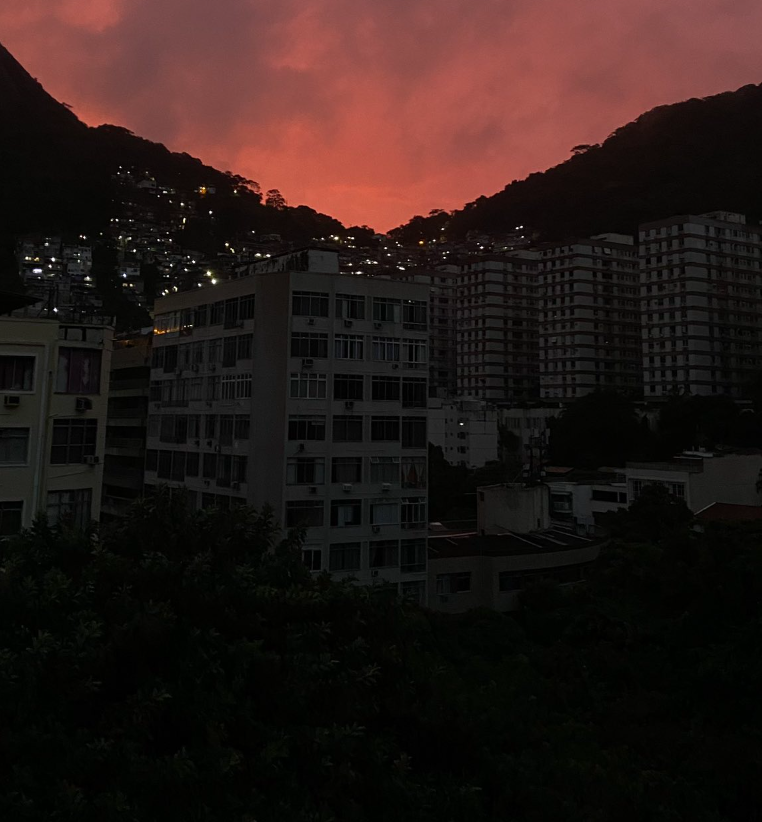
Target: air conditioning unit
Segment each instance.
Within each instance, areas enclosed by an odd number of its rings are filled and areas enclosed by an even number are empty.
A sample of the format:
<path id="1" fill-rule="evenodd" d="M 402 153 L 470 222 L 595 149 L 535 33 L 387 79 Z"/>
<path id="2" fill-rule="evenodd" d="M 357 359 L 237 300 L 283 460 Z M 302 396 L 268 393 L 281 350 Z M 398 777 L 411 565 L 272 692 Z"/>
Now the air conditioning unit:
<path id="1" fill-rule="evenodd" d="M 372 532 L 376 534 L 381 532 L 379 531 L 381 530 L 379 525 L 373 525 L 372 528 Z"/>
<path id="2" fill-rule="evenodd" d="M 346 492 L 351 492 L 354 486 L 350 483 L 345 483 L 347 484 L 343 484 L 343 491 Z"/>
<path id="3" fill-rule="evenodd" d="M 314 364 L 314 360 L 312 359 L 302 359 L 302 367 L 305 368 L 312 368 Z"/>
<path id="4" fill-rule="evenodd" d="M 352 410 L 354 407 L 354 402 L 352 401 L 346 401 L 344 406 L 346 410 Z"/>
<path id="5" fill-rule="evenodd" d="M 381 487 L 383 492 L 389 492 L 391 489 L 391 484 L 389 483 L 382 483 Z"/>
<path id="6" fill-rule="evenodd" d="M 211 361 L 208 365 L 208 370 L 211 371 L 215 371 L 216 369 L 216 364 L 212 362 Z"/>
<path id="7" fill-rule="evenodd" d="M 353 325 L 353 321 L 350 319 L 345 319 L 343 324 L 345 328 L 351 328 Z"/>
<path id="8" fill-rule="evenodd" d="M 382 328 L 382 323 L 380 322 L 374 322 L 373 326 L 375 330 L 381 330 Z"/>
<path id="9" fill-rule="evenodd" d="M 307 324 L 310 325 L 315 325 L 315 319 L 313 318 L 308 318 L 307 320 Z"/>
<path id="10" fill-rule="evenodd" d="M 303 443 L 299 443 L 297 450 L 299 452 L 304 452 L 305 450 L 305 444 Z"/>
<path id="11" fill-rule="evenodd" d="M 399 368 L 399 364 L 397 363 L 393 363 L 392 365 L 392 369 L 397 369 Z"/>
<path id="12" fill-rule="evenodd" d="M 240 482 L 238 481 L 231 481 L 230 486 L 231 489 L 236 490 L 240 488 Z"/>
<path id="13" fill-rule="evenodd" d="M 193 372 L 198 372 L 199 370 L 199 364 L 197 363 L 193 363 L 191 367 Z"/>
<path id="14" fill-rule="evenodd" d="M 77 397 L 75 401 L 75 410 L 78 412 L 84 412 L 92 409 L 92 400 L 86 397 Z"/>
<path id="15" fill-rule="evenodd" d="M 86 455 L 83 460 L 84 464 L 89 465 L 97 465 L 100 461 L 98 455 Z"/>
<path id="16" fill-rule="evenodd" d="M 181 376 L 183 372 L 183 369 L 181 368 L 176 368 L 174 374 L 175 372 L 175 376 Z"/>
<path id="17" fill-rule="evenodd" d="M 20 405 L 20 397 L 15 395 L 5 395 L 3 401 L 4 407 L 9 408 L 18 408 Z"/>
<path id="18" fill-rule="evenodd" d="M 318 489 L 317 486 L 310 486 L 309 489 L 309 494 L 313 494 L 311 495 L 317 494 Z"/>
<path id="19" fill-rule="evenodd" d="M 371 577 L 378 577 L 379 571 L 375 569 L 373 570 L 371 570 Z"/>

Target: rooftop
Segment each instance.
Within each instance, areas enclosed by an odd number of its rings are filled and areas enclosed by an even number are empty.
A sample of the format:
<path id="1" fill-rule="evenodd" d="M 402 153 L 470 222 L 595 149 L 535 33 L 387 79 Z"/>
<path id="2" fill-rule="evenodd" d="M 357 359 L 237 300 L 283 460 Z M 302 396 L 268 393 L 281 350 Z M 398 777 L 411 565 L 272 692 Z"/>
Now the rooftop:
<path id="1" fill-rule="evenodd" d="M 554 553 L 567 550 L 574 550 L 591 546 L 596 540 L 577 535 L 569 529 L 557 525 L 545 530 L 521 535 L 508 532 L 499 535 L 457 534 L 429 534 L 429 555 L 431 559 L 481 556 L 490 557 L 512 556 L 545 553 Z"/>
<path id="2" fill-rule="evenodd" d="M 762 520 L 762 506 L 754 506 L 725 503 L 714 503 L 696 513 L 696 518 L 702 522 L 741 522 L 758 521 Z"/>

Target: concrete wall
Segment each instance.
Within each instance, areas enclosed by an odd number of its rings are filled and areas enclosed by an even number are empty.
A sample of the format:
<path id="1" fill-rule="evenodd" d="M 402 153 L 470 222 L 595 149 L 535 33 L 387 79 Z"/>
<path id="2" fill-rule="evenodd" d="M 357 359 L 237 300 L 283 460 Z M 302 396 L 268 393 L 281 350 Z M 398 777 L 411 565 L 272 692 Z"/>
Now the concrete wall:
<path id="1" fill-rule="evenodd" d="M 550 523 L 549 496 L 547 487 L 543 485 L 528 487 L 518 484 L 513 485 L 499 485 L 482 487 L 477 490 L 477 528 L 480 534 L 499 534 L 508 531 L 516 533 L 527 533 L 548 528 Z"/>

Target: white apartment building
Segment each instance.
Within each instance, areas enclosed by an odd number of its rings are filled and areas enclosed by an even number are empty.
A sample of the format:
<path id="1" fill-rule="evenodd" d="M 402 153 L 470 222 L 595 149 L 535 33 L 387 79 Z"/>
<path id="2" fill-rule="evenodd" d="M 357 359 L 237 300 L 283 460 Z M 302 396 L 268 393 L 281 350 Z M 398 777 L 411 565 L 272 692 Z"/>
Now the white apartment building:
<path id="1" fill-rule="evenodd" d="M 429 440 L 433 445 L 441 447 L 446 460 L 452 464 L 465 466 L 470 469 L 483 467 L 487 462 L 499 459 L 498 409 L 494 406 L 478 400 L 456 400 L 448 401 L 432 398 L 429 402 L 428 412 L 429 428 Z"/>
<path id="2" fill-rule="evenodd" d="M 244 267 L 239 278 L 157 300 L 149 404 L 146 484 L 185 485 L 198 507 L 245 502 L 254 506 L 271 505 L 283 527 L 305 527 L 304 560 L 311 570 L 354 576 L 364 583 L 383 582 L 422 602 L 426 601 L 428 326 L 428 286 L 339 273 L 338 252 L 314 248 L 276 256 Z"/>
<path id="3" fill-rule="evenodd" d="M 762 369 L 762 282 L 760 278 L 760 262 L 762 255 L 762 227 L 747 225 L 743 215 L 726 212 L 713 212 L 698 216 L 678 216 L 640 226 L 640 286 L 642 301 L 642 358 L 646 399 L 678 393 L 743 395 L 747 385 Z"/>
<path id="4" fill-rule="evenodd" d="M 613 390 L 636 394 L 642 389 L 641 371 L 638 262 L 633 238 L 625 235 L 603 234 L 590 239 L 541 247 L 539 267 L 540 293 L 539 349 L 540 395 L 543 399 L 573 400 L 597 390 Z"/>
<path id="5" fill-rule="evenodd" d="M 66 322 L 61 311 L 62 321 L 16 316 L 0 316 L 0 537 L 8 536 L 30 526 L 38 513 L 46 513 L 51 523 L 64 522 L 81 527 L 99 518 L 100 506 L 112 327 L 102 323 Z"/>
<path id="6" fill-rule="evenodd" d="M 508 255 L 473 259 L 461 266 L 458 287 L 456 318 L 456 334 L 457 388 L 459 397 L 498 401 L 522 401 L 536 397 L 538 389 L 537 308 L 537 252 L 517 251 Z"/>

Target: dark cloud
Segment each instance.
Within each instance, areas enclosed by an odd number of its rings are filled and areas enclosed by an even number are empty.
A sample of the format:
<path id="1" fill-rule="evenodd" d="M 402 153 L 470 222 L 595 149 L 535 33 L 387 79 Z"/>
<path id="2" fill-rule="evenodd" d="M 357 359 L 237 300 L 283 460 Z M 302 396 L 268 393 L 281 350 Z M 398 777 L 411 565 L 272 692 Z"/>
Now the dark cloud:
<path id="1" fill-rule="evenodd" d="M 433 207 L 453 207 L 525 174 L 563 160 L 573 144 L 600 141 L 611 131 L 653 105 L 714 93 L 761 79 L 762 57 L 757 45 L 762 6 L 751 0 L 594 0 L 576 5 L 554 0 L 277 0 L 3 0 L 0 17 L 4 43 L 53 94 L 71 104 L 88 123 L 111 121 L 283 190 L 290 202 L 306 202 L 351 223 L 366 222 L 383 229 Z"/>

